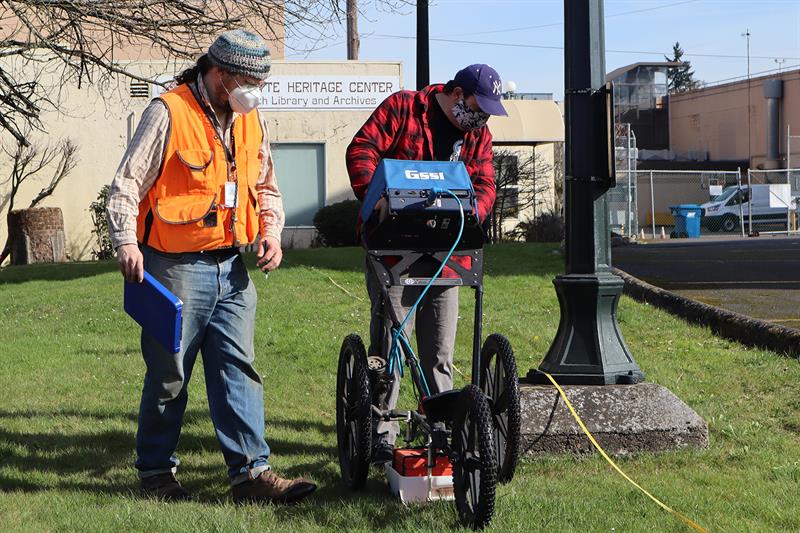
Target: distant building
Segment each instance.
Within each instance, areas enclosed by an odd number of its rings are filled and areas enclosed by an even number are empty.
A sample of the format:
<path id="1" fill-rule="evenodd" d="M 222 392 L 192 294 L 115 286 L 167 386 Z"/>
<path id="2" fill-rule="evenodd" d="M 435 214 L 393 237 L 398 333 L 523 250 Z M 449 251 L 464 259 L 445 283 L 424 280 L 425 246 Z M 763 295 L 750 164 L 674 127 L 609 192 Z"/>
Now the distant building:
<path id="1" fill-rule="evenodd" d="M 662 150 L 669 149 L 670 145 L 669 115 L 667 107 L 668 83 L 667 76 L 668 68 L 680 65 L 676 62 L 640 62 L 616 69 L 606 76 L 606 80 L 613 83 L 614 93 L 613 108 L 615 123 L 620 124 L 629 123 L 635 135 L 638 149 Z"/>
<path id="2" fill-rule="evenodd" d="M 800 138 L 794 138 L 789 148 L 787 134 L 800 135 L 800 69 L 721 84 L 683 93 L 672 94 L 669 98 L 671 151 L 676 155 L 692 153 L 700 160 L 708 160 L 710 165 L 733 162 L 743 168 L 766 169 L 787 168 L 787 150 L 791 158 L 790 165 L 794 168 L 800 167 Z"/>
<path id="3" fill-rule="evenodd" d="M 492 116 L 489 121 L 495 158 L 495 165 L 498 169 L 498 201 L 504 201 L 501 208 L 504 212 L 502 232 L 511 232 L 520 222 L 529 222 L 544 214 L 559 213 L 562 200 L 564 122 L 560 107 L 550 98 L 521 98 L 502 101 L 509 116 Z"/>
<path id="4" fill-rule="evenodd" d="M 553 93 L 540 93 L 520 92 L 516 92 L 508 91 L 502 94 L 502 98 L 505 100 L 553 100 Z"/>

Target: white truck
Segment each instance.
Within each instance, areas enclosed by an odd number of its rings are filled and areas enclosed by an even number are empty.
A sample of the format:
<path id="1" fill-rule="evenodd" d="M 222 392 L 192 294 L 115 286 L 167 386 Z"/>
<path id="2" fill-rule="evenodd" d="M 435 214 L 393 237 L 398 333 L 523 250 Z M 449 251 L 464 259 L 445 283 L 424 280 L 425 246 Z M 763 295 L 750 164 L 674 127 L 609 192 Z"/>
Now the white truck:
<path id="1" fill-rule="evenodd" d="M 757 184 L 750 187 L 746 185 L 740 186 L 730 186 L 723 189 L 722 193 L 702 205 L 702 225 L 712 231 L 722 231 L 731 232 L 737 230 L 740 224 L 740 216 L 746 227 L 752 217 L 752 226 L 782 226 L 784 230 L 787 225 L 788 213 L 795 210 L 796 199 L 791 197 L 787 190 L 789 185 L 778 186 L 766 184 Z"/>

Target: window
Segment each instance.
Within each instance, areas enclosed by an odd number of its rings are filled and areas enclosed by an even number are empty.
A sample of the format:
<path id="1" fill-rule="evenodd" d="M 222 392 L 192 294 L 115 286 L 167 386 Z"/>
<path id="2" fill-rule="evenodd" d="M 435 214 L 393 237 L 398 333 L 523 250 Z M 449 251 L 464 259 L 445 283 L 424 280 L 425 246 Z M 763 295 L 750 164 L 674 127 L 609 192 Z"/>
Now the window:
<path id="1" fill-rule="evenodd" d="M 324 144 L 310 143 L 273 143 L 271 145 L 278 185 L 281 191 L 286 218 L 286 226 L 296 227 L 301 226 L 313 226 L 313 218 L 318 209 L 325 204 L 325 181 Z"/>
<path id="2" fill-rule="evenodd" d="M 739 194 L 733 194 L 726 204 L 726 206 L 731 206 L 738 205 L 741 203 L 745 203 L 749 202 L 749 191 L 742 190 L 737 192 Z M 736 191 L 736 189 L 733 190 Z"/>
<path id="3" fill-rule="evenodd" d="M 517 217 L 519 212 L 519 159 L 517 155 L 502 152 L 496 153 L 494 157 L 496 193 L 496 209 L 500 210 L 501 218 L 512 217 Z"/>

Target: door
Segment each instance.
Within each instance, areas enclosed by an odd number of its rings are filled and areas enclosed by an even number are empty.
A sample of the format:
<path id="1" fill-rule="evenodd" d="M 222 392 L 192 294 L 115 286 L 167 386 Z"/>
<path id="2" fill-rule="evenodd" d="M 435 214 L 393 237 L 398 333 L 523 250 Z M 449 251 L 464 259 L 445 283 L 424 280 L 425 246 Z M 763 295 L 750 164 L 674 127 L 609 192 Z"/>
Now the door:
<path id="1" fill-rule="evenodd" d="M 325 205 L 325 182 L 324 143 L 272 143 L 271 147 L 278 184 L 282 195 L 287 227 L 305 227 L 313 226 L 313 218 L 318 209 Z"/>

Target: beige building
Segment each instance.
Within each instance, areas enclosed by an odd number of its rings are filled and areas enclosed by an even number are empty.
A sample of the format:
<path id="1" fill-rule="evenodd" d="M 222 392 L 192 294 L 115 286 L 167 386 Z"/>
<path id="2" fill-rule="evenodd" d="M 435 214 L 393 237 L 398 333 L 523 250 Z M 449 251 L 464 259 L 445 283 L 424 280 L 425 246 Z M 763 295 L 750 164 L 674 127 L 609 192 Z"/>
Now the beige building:
<path id="1" fill-rule="evenodd" d="M 559 212 L 560 200 L 557 186 L 563 174 L 563 157 L 564 123 L 561 108 L 552 100 L 505 100 L 503 104 L 508 113 L 507 117 L 498 116 L 490 118 L 489 127 L 492 134 L 495 154 L 503 153 L 515 158 L 513 162 L 524 168 L 527 163 L 527 174 L 532 182 L 509 184 L 505 187 L 512 189 L 511 200 L 518 194 L 517 203 L 523 209 L 517 209 L 512 204 L 509 215 L 503 220 L 503 231 L 511 231 L 519 222 L 526 222 L 546 213 Z M 502 198 L 502 193 L 497 197 Z"/>
<path id="2" fill-rule="evenodd" d="M 263 99 L 263 108 L 268 118 L 278 181 L 284 197 L 287 219 L 283 240 L 286 247 L 310 245 L 315 233 L 312 224 L 313 215 L 321 206 L 352 197 L 345 165 L 345 150 L 354 134 L 375 107 L 389 94 L 402 88 L 402 64 L 396 61 L 376 62 L 348 61 L 291 61 L 275 60 Z M 64 217 L 67 251 L 71 259 L 88 259 L 94 244 L 89 204 L 95 201 L 101 188 L 110 182 L 144 108 L 160 88 L 127 79 L 114 80 L 103 87 L 60 86 L 55 74 L 49 81 L 54 91 L 60 91 L 60 110 L 45 112 L 42 120 L 48 135 L 32 136 L 39 143 L 54 143 L 63 138 L 72 138 L 79 147 L 77 168 L 41 206 L 61 207 Z M 510 118 L 494 117 L 490 123 L 496 144 L 524 153 L 536 153 L 555 163 L 554 144 L 563 140 L 563 121 L 557 105 L 551 101 L 505 101 Z M 144 78 L 166 80 L 181 69 L 160 61 L 138 61 L 129 68 Z M 44 172 L 42 177 L 25 183 L 15 201 L 15 208 L 26 207 L 50 174 Z M 543 199 L 547 205 L 554 205 L 554 178 L 550 175 L 547 195 Z M 9 175 L 9 161 L 1 161 L 0 178 Z M 6 236 L 5 217 L 0 217 L 0 235 Z M 528 214 L 519 212 L 516 219 L 524 219 Z"/>
<path id="3" fill-rule="evenodd" d="M 792 135 L 800 135 L 800 69 L 777 74 L 733 82 L 683 93 L 671 94 L 669 100 L 671 151 L 679 153 L 706 153 L 710 161 L 749 161 L 751 168 L 786 168 L 787 128 L 791 127 Z M 800 167 L 800 139 L 794 139 L 790 150 L 798 155 L 791 167 Z M 778 153 L 769 154 L 770 142 Z M 770 106 L 777 115 L 771 116 Z"/>

